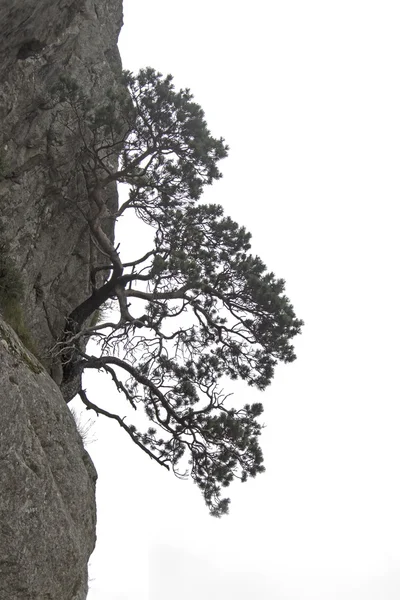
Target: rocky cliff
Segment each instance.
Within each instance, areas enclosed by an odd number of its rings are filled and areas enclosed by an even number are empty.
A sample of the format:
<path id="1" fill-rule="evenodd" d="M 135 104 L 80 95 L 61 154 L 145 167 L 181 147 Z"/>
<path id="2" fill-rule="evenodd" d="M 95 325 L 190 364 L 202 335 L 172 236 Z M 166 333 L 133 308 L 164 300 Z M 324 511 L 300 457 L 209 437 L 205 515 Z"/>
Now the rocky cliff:
<path id="1" fill-rule="evenodd" d="M 9 326 L 0 319 L 0 400 L 1 410 L 0 447 L 0 600 L 83 600 L 87 593 L 87 563 L 95 543 L 95 488 L 96 472 L 88 454 L 84 449 L 73 419 L 57 386 L 33 355 L 29 353 Z"/>
<path id="2" fill-rule="evenodd" d="M 76 131 L 66 127 L 68 106 L 52 98 L 52 91 L 64 74 L 73 78 L 93 101 L 101 104 L 107 91 L 115 86 L 122 69 L 116 41 L 122 22 L 122 0 L 0 0 L 0 154 L 1 158 L 0 187 L 0 234 L 24 281 L 23 305 L 25 321 L 35 340 L 35 344 L 43 359 L 65 326 L 65 316 L 89 294 L 89 268 L 96 260 L 96 247 L 92 244 L 87 223 L 81 213 L 87 196 L 86 182 L 82 169 L 83 142 Z M 109 192 L 109 204 L 111 208 L 117 204 L 116 189 Z"/>
<path id="3" fill-rule="evenodd" d="M 121 69 L 117 40 L 122 21 L 122 0 L 0 0 L 0 318 L 0 439 L 0 600 L 81 600 L 87 596 L 87 563 L 95 543 L 95 470 L 79 438 L 73 420 L 56 384 L 59 379 L 50 351 L 63 330 L 66 316 L 90 293 L 89 269 L 102 259 L 91 239 L 83 208 L 87 199 L 87 188 L 82 166 L 82 140 L 74 129 L 66 127 L 68 107 L 51 98 L 51 91 L 65 74 L 72 77 L 96 103 L 101 104 L 108 89 L 118 86 Z M 108 196 L 109 207 L 113 209 L 117 202 L 116 189 L 110 189 Z M 112 223 L 108 224 L 108 233 L 112 236 Z"/>

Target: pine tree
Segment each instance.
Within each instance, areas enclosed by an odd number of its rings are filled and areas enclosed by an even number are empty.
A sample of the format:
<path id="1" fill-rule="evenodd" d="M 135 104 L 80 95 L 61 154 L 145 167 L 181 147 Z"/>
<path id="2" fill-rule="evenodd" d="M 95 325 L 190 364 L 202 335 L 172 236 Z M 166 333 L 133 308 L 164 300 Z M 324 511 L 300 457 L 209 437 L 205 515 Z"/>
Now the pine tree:
<path id="1" fill-rule="evenodd" d="M 292 362 L 295 358 L 292 341 L 302 326 L 284 292 L 284 281 L 268 271 L 260 258 L 251 254 L 250 234 L 225 214 L 220 205 L 198 203 L 203 187 L 222 177 L 217 163 L 228 154 L 224 140 L 212 137 L 205 122 L 203 110 L 195 103 L 189 90 L 176 91 L 171 76 L 164 77 L 149 67 L 135 75 L 124 73 L 124 82 L 129 95 L 110 92 L 108 102 L 103 107 L 94 107 L 75 83 L 64 80 L 57 91 L 59 101 L 70 103 L 75 134 L 81 135 L 85 169 L 89 192 L 89 205 L 86 215 L 92 236 L 107 259 L 104 265 L 92 269 L 92 294 L 70 314 L 61 346 L 65 381 L 89 368 L 106 370 L 132 407 L 142 409 L 151 423 L 146 431 L 90 401 L 85 390 L 78 390 L 87 407 L 118 421 L 134 442 L 159 463 L 180 476 L 190 475 L 199 487 L 212 515 L 220 516 L 228 511 L 229 499 L 220 497 L 222 490 L 236 478 L 245 481 L 264 470 L 262 452 L 258 441 L 262 430 L 259 420 L 263 407 L 258 403 L 236 407 L 231 397 L 222 392 L 223 379 L 240 379 L 262 391 L 270 384 L 277 362 Z M 139 219 L 154 230 L 154 246 L 129 263 L 122 263 L 116 246 L 105 232 L 104 219 L 112 217 L 115 221 L 124 214 Z M 114 215 L 110 215 L 105 201 L 107 187 L 116 181 L 130 184 L 130 195 Z M 88 320 L 106 301 L 116 303 L 118 316 L 115 321 L 87 326 Z M 99 353 L 95 356 L 88 355 L 84 345 L 89 338 L 99 341 Z M 110 168 L 110 156 L 119 156 L 118 169 Z M 111 273 L 106 281 L 98 281 L 100 271 Z"/>

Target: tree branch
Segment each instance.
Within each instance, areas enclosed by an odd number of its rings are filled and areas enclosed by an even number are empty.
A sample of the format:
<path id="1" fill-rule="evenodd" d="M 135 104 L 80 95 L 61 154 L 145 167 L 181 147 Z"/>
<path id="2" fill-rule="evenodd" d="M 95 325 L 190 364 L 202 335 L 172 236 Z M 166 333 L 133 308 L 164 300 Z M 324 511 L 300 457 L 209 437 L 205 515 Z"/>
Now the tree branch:
<path id="1" fill-rule="evenodd" d="M 138 440 L 133 432 L 128 425 L 126 425 L 123 419 L 117 415 L 109 412 L 101 408 L 94 404 L 89 400 L 87 396 L 86 391 L 81 389 L 79 392 L 79 395 L 82 401 L 88 410 L 94 410 L 98 415 L 101 414 L 111 419 L 116 420 L 121 427 L 127 432 L 132 441 L 142 449 L 150 458 L 154 460 L 159 464 L 164 467 L 168 470 L 170 470 L 168 465 L 162 461 L 156 456 Z"/>

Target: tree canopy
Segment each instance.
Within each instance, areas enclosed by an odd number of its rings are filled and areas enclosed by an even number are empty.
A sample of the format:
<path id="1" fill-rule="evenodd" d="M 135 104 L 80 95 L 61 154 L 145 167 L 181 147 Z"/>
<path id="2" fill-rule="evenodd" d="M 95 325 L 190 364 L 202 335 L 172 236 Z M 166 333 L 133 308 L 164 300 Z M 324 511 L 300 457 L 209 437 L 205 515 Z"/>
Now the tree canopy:
<path id="1" fill-rule="evenodd" d="M 117 420 L 134 442 L 155 460 L 179 476 L 191 476 L 202 492 L 212 515 L 219 516 L 228 511 L 229 499 L 222 497 L 222 490 L 236 478 L 245 481 L 264 470 L 260 444 L 262 403 L 255 403 L 237 407 L 232 396 L 222 391 L 226 378 L 242 380 L 261 391 L 268 387 L 278 361 L 291 362 L 295 357 L 291 339 L 299 333 L 302 325 L 284 292 L 284 281 L 268 271 L 260 258 L 251 254 L 250 234 L 224 213 L 222 206 L 198 202 L 204 187 L 221 177 L 218 164 L 228 151 L 224 140 L 212 137 L 207 127 L 203 111 L 187 89 L 176 92 L 171 75 L 164 77 L 149 67 L 136 74 L 124 73 L 124 81 L 128 95 L 110 92 L 108 103 L 95 108 L 74 83 L 65 79 L 58 91 L 59 101 L 70 103 L 72 116 L 68 126 L 82 138 L 83 168 L 89 191 L 89 206 L 85 214 L 93 240 L 105 257 L 105 264 L 93 268 L 91 274 L 92 294 L 70 314 L 61 344 L 65 381 L 87 369 L 105 369 L 133 409 L 142 409 L 150 423 L 145 430 L 94 402 L 82 388 L 78 392 L 88 408 Z M 117 219 L 124 214 L 139 219 L 154 230 L 154 244 L 127 263 L 122 263 L 117 247 L 105 230 L 105 218 Z M 111 216 L 106 204 L 106 188 L 115 181 L 130 184 L 129 196 Z M 88 325 L 91 316 L 109 300 L 116 306 L 114 321 Z M 96 355 L 87 354 L 85 344 L 88 339 L 97 340 L 99 351 Z M 118 168 L 112 168 L 110 158 L 118 155 Z"/>

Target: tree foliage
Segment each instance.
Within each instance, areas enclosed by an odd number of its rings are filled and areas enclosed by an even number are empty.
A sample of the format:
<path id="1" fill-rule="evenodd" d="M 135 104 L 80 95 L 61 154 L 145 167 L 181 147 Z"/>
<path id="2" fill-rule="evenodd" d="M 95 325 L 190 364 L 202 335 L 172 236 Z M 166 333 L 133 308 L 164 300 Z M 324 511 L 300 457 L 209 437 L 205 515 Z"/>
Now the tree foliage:
<path id="1" fill-rule="evenodd" d="M 250 252 L 250 234 L 224 214 L 221 206 L 198 202 L 204 187 L 221 177 L 217 163 L 228 154 L 224 140 L 211 137 L 202 110 L 188 90 L 175 91 L 171 76 L 164 77 L 152 69 L 144 69 L 135 76 L 126 72 L 123 80 L 129 95 L 110 92 L 108 103 L 95 108 L 73 82 L 65 80 L 57 91 L 60 102 L 70 103 L 72 117 L 67 126 L 82 138 L 83 168 L 89 191 L 89 206 L 86 216 L 93 240 L 106 258 L 105 265 L 91 269 L 92 294 L 70 314 L 61 346 L 65 381 L 89 368 L 106 370 L 134 409 L 142 408 L 151 425 L 145 431 L 92 402 L 82 388 L 79 393 L 86 406 L 117 420 L 135 443 L 160 464 L 171 469 L 179 476 L 190 475 L 199 487 L 212 514 L 218 516 L 227 512 L 229 500 L 221 497 L 221 490 L 237 478 L 243 481 L 263 471 L 263 458 L 259 443 L 261 403 L 247 404 L 238 408 L 221 387 L 225 378 L 240 379 L 262 391 L 271 381 L 277 362 L 292 362 L 295 358 L 291 341 L 302 326 L 284 292 L 284 281 L 268 271 L 261 259 Z M 128 213 L 154 229 L 154 244 L 130 263 L 122 263 L 118 250 L 104 229 L 104 220 L 111 217 L 115 220 Z M 112 216 L 106 205 L 106 188 L 115 181 L 130 184 L 129 197 Z M 117 307 L 115 321 L 86 326 L 90 316 L 108 300 L 114 300 Z M 84 343 L 90 338 L 97 340 L 100 352 L 95 357 L 87 354 Z M 112 159 L 118 155 L 118 168 L 112 168 Z M 106 280 L 98 274 L 110 273 Z"/>

